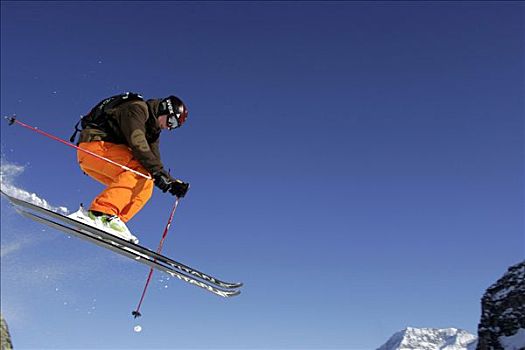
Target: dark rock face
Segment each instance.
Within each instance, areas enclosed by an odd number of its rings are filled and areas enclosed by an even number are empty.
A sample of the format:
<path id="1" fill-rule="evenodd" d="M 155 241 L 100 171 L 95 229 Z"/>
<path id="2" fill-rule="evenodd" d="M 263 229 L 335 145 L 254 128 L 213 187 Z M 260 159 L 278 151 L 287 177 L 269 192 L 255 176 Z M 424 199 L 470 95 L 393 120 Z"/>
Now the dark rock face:
<path id="1" fill-rule="evenodd" d="M 506 274 L 494 284 L 488 288 L 482 299 L 482 314 L 480 323 L 478 327 L 478 341 L 477 350 L 512 350 L 525 349 L 525 340 L 523 336 L 525 333 L 525 260 L 509 268 Z"/>
<path id="2" fill-rule="evenodd" d="M 4 319 L 3 316 L 0 316 L 1 320 L 1 350 L 10 350 L 13 348 L 10 336 L 8 329 L 7 324 Z"/>

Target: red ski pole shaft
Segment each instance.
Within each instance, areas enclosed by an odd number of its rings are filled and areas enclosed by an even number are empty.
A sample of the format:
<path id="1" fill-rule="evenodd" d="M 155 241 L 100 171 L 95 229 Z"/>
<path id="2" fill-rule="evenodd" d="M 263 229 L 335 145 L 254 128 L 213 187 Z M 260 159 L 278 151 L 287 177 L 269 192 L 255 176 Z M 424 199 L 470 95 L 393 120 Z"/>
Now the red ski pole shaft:
<path id="1" fill-rule="evenodd" d="M 165 227 L 163 234 L 158 246 L 157 250 L 157 254 L 160 254 L 162 250 L 164 242 L 167 236 L 167 234 L 171 226 L 172 220 L 173 222 L 174 215 L 179 203 L 179 198 L 177 198 L 173 207 L 166 226 Z M 136 309 L 131 314 L 136 318 L 141 316 L 140 309 L 145 297 L 146 292 L 153 274 L 153 269 L 154 268 L 150 267 L 149 273 L 144 287 L 142 293 L 140 300 Z M 153 260 L 156 262 L 156 259 Z"/>
<path id="2" fill-rule="evenodd" d="M 109 159 L 87 150 L 81 148 L 71 143 L 52 135 L 41 130 L 35 127 L 31 126 L 19 121 L 14 117 L 4 117 L 9 120 L 9 124 L 11 125 L 15 123 L 38 133 L 59 142 L 83 152 L 112 164 L 121 168 L 124 170 L 129 171 L 135 174 L 150 180 L 151 176 L 142 173 L 123 165 L 113 161 Z"/>

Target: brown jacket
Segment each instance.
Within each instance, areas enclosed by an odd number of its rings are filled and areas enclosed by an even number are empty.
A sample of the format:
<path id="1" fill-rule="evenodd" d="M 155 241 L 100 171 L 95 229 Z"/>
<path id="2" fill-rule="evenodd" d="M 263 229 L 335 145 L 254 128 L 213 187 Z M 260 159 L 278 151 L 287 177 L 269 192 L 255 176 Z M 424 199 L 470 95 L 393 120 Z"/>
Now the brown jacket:
<path id="1" fill-rule="evenodd" d="M 79 143 L 97 141 L 104 141 L 119 144 L 126 144 L 130 149 L 137 160 L 152 174 L 153 174 L 164 168 L 160 158 L 159 141 L 161 129 L 158 122 L 156 113 L 160 100 L 149 100 L 147 101 L 135 101 L 127 102 L 107 111 L 109 122 L 109 126 L 104 130 L 96 129 L 89 127 L 81 131 Z"/>

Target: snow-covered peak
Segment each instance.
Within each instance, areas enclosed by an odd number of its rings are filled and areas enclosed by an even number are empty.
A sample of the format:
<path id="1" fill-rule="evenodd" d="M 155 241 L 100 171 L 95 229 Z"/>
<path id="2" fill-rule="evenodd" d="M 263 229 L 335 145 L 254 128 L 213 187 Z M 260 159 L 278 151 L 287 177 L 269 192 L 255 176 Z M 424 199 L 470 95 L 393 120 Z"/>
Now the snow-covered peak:
<path id="1" fill-rule="evenodd" d="M 409 327 L 396 333 L 382 346 L 377 350 L 454 350 L 469 350 L 474 349 L 474 344 L 477 337 L 467 332 L 454 328 L 441 329 L 431 328 L 417 328 Z"/>

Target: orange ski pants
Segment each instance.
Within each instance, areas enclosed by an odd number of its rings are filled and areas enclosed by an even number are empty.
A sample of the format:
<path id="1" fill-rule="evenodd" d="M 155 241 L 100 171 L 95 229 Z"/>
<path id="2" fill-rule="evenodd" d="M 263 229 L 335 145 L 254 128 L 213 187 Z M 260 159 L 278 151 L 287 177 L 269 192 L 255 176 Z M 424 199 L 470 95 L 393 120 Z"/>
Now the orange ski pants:
<path id="1" fill-rule="evenodd" d="M 153 192 L 154 182 L 101 159 L 88 154 L 79 150 L 77 153 L 77 158 L 81 169 L 89 176 L 106 186 L 106 189 L 99 194 L 91 203 L 90 210 L 102 212 L 107 214 L 116 215 L 124 222 L 128 222 L 134 215 L 138 213 L 151 197 Z M 120 144 L 115 144 L 103 141 L 81 142 L 79 147 L 111 160 L 117 163 L 144 174 L 148 174 L 147 170 L 133 156 L 132 152 L 126 145 Z"/>

